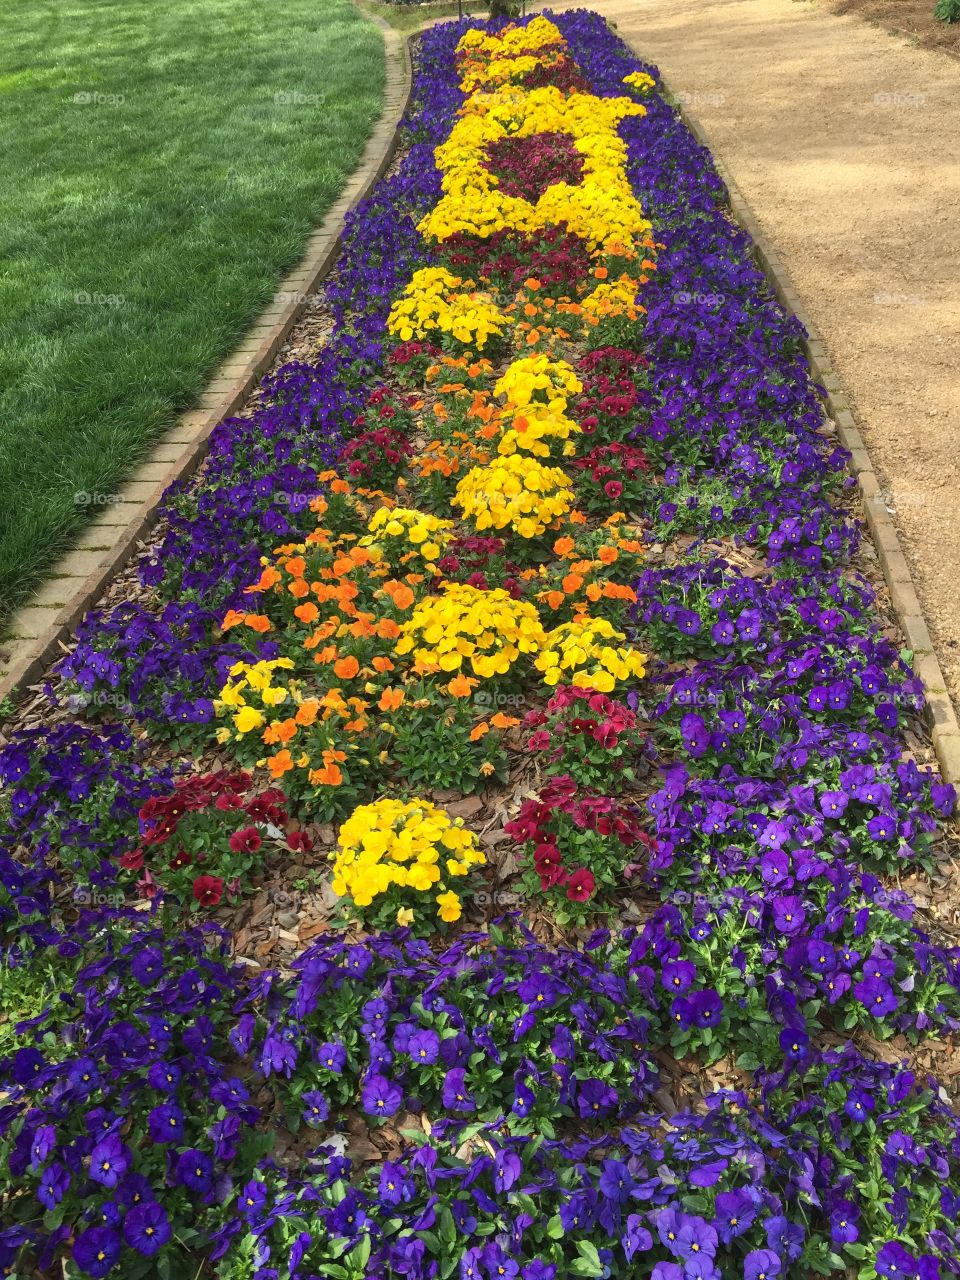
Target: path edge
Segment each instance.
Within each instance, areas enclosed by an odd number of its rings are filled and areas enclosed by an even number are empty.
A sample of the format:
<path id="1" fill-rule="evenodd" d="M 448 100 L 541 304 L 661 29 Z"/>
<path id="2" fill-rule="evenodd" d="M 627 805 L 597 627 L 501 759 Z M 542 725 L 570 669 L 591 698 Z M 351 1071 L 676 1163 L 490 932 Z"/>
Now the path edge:
<path id="1" fill-rule="evenodd" d="M 7 718 L 9 705 L 17 702 L 67 648 L 75 628 L 140 549 L 143 538 L 159 520 L 166 491 L 176 482 L 189 479 L 206 459 L 213 431 L 252 396 L 317 289 L 338 260 L 348 214 L 372 192 L 394 158 L 399 140 L 398 129 L 410 101 L 413 88 L 411 44 L 381 17 L 361 10 L 362 17 L 381 29 L 384 40 L 385 76 L 383 110 L 367 141 L 359 164 L 318 228 L 311 234 L 304 257 L 277 287 L 272 301 L 249 329 L 241 345 L 220 364 L 196 405 L 179 416 L 99 517 L 78 533 L 71 551 L 57 561 L 31 601 L 12 616 L 10 627 L 14 637 L 2 645 L 12 651 L 9 663 L 0 659 L 0 720 Z"/>
<path id="2" fill-rule="evenodd" d="M 818 385 L 828 415 L 835 425 L 839 441 L 850 453 L 849 467 L 856 480 L 867 527 L 871 535 L 894 611 L 912 655 L 913 671 L 922 683 L 925 702 L 924 714 L 944 781 L 960 786 L 960 727 L 894 520 L 887 509 L 869 451 L 840 380 L 832 366 L 825 342 L 811 319 L 777 252 L 770 246 L 750 206 L 697 116 L 675 96 L 667 80 L 661 76 L 660 84 L 666 96 L 697 142 L 706 149 L 724 186 L 729 214 L 751 239 L 754 259 L 765 275 L 773 293 L 786 312 L 799 320 L 806 332 L 802 345 L 813 379 Z M 611 22 L 612 29 L 643 60 L 645 54 Z"/>

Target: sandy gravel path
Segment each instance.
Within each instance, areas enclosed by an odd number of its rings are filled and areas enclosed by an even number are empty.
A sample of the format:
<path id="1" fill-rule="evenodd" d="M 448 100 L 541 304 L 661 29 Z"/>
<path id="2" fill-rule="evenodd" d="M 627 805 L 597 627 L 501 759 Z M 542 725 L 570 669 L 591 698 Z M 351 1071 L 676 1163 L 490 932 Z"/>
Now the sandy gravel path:
<path id="1" fill-rule="evenodd" d="M 958 62 L 848 17 L 840 17 L 800 0 L 588 0 L 664 72 L 673 90 L 694 110 L 779 256 L 826 344 L 852 405 L 899 528 L 955 704 L 960 707 L 960 75 Z"/>

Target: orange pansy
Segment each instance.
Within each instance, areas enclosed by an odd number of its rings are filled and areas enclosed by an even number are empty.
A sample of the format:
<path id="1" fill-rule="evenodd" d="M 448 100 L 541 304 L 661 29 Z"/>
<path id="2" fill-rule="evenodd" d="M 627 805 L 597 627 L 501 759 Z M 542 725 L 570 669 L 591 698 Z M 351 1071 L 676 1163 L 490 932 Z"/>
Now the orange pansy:
<path id="1" fill-rule="evenodd" d="M 464 676 L 463 674 L 459 674 L 447 684 L 446 689 L 453 697 L 460 698 L 470 696 L 472 689 L 478 682 L 476 679 Z"/>
<path id="2" fill-rule="evenodd" d="M 272 756 L 267 758 L 267 764 L 273 779 L 276 780 L 294 767 L 292 755 L 289 750 L 285 749 Z"/>
<path id="3" fill-rule="evenodd" d="M 491 718 L 490 723 L 495 727 L 501 729 L 505 729 L 521 724 L 520 718 L 509 716 L 502 712 L 497 712 Z"/>
<path id="4" fill-rule="evenodd" d="M 304 701 L 298 709 L 295 718 L 297 724 L 303 726 L 312 725 L 315 721 L 319 712 L 320 706 L 319 699 L 313 698 Z"/>
<path id="5" fill-rule="evenodd" d="M 309 776 L 310 784 L 317 786 L 323 785 L 330 786 L 338 786 L 343 780 L 343 775 L 337 764 L 323 766 L 323 768 L 310 771 Z"/>
<path id="6" fill-rule="evenodd" d="M 269 618 L 264 615 L 250 614 L 246 614 L 243 620 L 246 626 L 258 633 L 264 633 L 272 629 L 272 624 Z"/>
<path id="7" fill-rule="evenodd" d="M 401 706 L 405 697 L 403 689 L 386 688 L 382 693 L 378 703 L 379 709 L 386 712 L 395 710 Z"/>

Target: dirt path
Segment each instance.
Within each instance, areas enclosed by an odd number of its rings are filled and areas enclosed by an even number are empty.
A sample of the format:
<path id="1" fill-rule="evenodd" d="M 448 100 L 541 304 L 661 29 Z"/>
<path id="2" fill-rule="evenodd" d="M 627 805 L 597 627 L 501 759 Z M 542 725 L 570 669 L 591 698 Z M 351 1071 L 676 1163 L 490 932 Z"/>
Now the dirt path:
<path id="1" fill-rule="evenodd" d="M 841 17 L 797 0 L 591 0 L 664 74 L 706 127 L 714 151 L 724 160 L 772 246 L 778 251 L 827 347 L 854 409 L 895 516 L 956 706 L 960 702 L 960 64 L 849 17 Z"/>

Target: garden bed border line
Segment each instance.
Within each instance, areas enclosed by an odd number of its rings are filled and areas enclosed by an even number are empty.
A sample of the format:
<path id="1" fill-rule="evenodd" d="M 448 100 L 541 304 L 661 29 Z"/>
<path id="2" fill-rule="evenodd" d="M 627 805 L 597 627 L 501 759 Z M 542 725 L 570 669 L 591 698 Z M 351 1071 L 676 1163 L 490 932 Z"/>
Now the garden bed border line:
<path id="1" fill-rule="evenodd" d="M 922 683 L 926 704 L 925 715 L 942 775 L 946 782 L 960 786 L 960 724 L 951 700 L 908 563 L 894 521 L 888 510 L 865 442 L 840 381 L 831 364 L 825 344 L 792 283 L 783 262 L 766 241 L 755 216 L 696 115 L 676 99 L 667 81 L 661 78 L 662 87 L 698 143 L 707 148 L 726 191 L 729 213 L 752 240 L 754 258 L 784 310 L 798 319 L 807 333 L 802 345 L 813 377 L 821 391 L 828 416 L 834 422 L 840 443 L 850 452 L 850 469 L 857 481 L 865 517 L 897 618 L 911 652 L 914 672 Z M 629 38 L 618 32 L 639 57 L 644 57 Z"/>
<path id="2" fill-rule="evenodd" d="M 305 256 L 277 287 L 274 297 L 247 333 L 242 343 L 217 369 L 195 406 L 179 417 L 100 514 L 78 533 L 71 551 L 56 562 L 36 592 L 12 618 L 6 630 L 9 638 L 0 643 L 0 705 L 20 699 L 65 650 L 77 625 L 141 548 L 143 541 L 160 516 L 164 495 L 170 486 L 193 475 L 207 456 L 211 434 L 224 419 L 237 412 L 252 396 L 311 299 L 338 259 L 347 214 L 370 194 L 394 158 L 398 142 L 398 127 L 409 104 L 413 83 L 410 44 L 381 17 L 363 11 L 363 17 L 380 27 L 384 38 L 385 77 L 383 110 L 369 137 L 359 163 L 319 227 L 310 235 Z"/>

